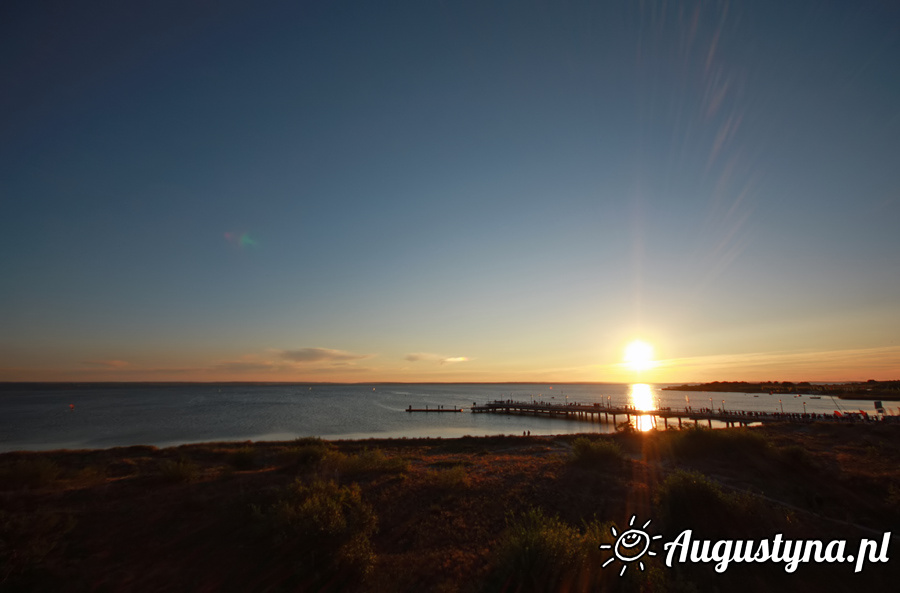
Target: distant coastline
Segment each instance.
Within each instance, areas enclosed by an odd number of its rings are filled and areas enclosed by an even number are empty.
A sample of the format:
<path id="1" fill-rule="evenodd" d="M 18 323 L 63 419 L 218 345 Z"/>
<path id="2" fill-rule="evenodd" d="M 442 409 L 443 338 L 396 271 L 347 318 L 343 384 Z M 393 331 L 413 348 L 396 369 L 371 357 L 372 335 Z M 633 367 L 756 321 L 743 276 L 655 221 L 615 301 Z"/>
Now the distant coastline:
<path id="1" fill-rule="evenodd" d="M 664 390 L 714 392 L 735 392 L 758 393 L 826 395 L 835 396 L 844 399 L 869 399 L 900 400 L 900 380 L 886 381 L 869 380 L 865 382 L 818 384 L 805 381 L 796 383 L 786 381 L 782 382 L 774 381 L 757 383 L 740 381 L 730 382 L 717 381 L 713 382 L 696 384 L 672 385 L 661 388 Z"/>

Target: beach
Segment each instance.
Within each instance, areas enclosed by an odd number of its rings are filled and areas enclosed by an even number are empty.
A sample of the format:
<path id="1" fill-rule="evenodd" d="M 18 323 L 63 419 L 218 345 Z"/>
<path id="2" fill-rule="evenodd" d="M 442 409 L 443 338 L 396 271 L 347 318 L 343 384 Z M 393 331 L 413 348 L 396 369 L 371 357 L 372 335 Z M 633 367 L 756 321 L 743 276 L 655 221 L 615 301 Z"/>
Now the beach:
<path id="1" fill-rule="evenodd" d="M 758 540 L 778 534 L 789 540 L 847 540 L 847 554 L 861 538 L 881 542 L 886 532 L 900 532 L 900 426 L 863 424 L 794 426 L 780 424 L 748 429 L 623 432 L 611 434 L 324 441 L 312 438 L 275 442 L 221 442 L 165 448 L 138 446 L 93 450 L 3 453 L 0 457 L 3 591 L 274 591 L 319 590 L 377 591 L 676 590 L 760 590 L 835 591 L 861 588 L 888 589 L 896 575 L 895 562 L 871 562 L 855 573 L 853 563 L 802 563 L 790 574 L 778 562 L 733 564 L 723 573 L 716 572 L 711 562 L 668 566 L 662 545 L 641 561 L 644 570 L 619 562 L 603 567 L 613 555 L 599 546 L 612 544 L 631 519 L 669 540 L 689 528 L 696 537 Z"/>

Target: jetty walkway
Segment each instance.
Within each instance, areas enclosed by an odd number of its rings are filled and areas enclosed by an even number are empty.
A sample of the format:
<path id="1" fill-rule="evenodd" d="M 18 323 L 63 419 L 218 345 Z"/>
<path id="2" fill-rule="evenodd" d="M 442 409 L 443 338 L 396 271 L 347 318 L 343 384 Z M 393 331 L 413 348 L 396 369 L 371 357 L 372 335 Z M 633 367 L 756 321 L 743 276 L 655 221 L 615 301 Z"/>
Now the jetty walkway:
<path id="1" fill-rule="evenodd" d="M 865 413 L 774 413 L 751 411 L 685 407 L 681 409 L 666 407 L 650 410 L 640 410 L 633 406 L 614 406 L 597 403 L 590 404 L 568 403 L 540 403 L 509 400 L 496 400 L 491 402 L 479 405 L 474 403 L 470 410 L 474 413 L 492 413 L 581 420 L 613 422 L 614 426 L 620 417 L 629 423 L 633 417 L 650 417 L 662 419 L 667 429 L 671 420 L 681 428 L 684 422 L 692 422 L 695 426 L 704 421 L 711 427 L 714 420 L 724 423 L 727 427 L 746 426 L 753 423 L 780 422 L 810 423 L 815 422 L 863 422 L 877 420 Z M 886 416 L 885 420 L 899 417 Z"/>

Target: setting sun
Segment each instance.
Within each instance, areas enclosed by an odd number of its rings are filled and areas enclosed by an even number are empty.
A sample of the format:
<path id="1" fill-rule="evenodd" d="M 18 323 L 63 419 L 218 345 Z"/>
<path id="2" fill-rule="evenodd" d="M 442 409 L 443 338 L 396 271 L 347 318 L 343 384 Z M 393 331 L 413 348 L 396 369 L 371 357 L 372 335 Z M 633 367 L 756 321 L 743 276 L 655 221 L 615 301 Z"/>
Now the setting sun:
<path id="1" fill-rule="evenodd" d="M 640 340 L 633 340 L 625 349 L 624 359 L 627 366 L 633 370 L 638 371 L 648 370 L 654 366 L 653 353 L 653 347 L 649 344 Z"/>

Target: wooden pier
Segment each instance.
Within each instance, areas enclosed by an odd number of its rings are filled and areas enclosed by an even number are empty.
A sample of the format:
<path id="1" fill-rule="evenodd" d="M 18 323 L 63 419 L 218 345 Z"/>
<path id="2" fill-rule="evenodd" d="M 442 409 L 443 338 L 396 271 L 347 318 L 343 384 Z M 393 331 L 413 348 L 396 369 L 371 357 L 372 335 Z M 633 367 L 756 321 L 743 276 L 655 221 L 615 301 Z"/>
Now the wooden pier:
<path id="1" fill-rule="evenodd" d="M 463 408 L 459 408 L 451 407 L 449 408 L 441 406 L 437 408 L 430 408 L 426 406 L 426 408 L 414 408 L 410 405 L 406 410 L 406 412 L 453 412 L 460 413 L 464 411 Z"/>
<path id="2" fill-rule="evenodd" d="M 632 406 L 605 406 L 598 403 L 592 404 L 571 404 L 522 402 L 511 400 L 498 400 L 480 405 L 474 405 L 469 409 L 474 413 L 494 413 L 554 418 L 562 418 L 589 421 L 603 421 L 617 424 L 619 417 L 630 424 L 632 417 L 649 417 L 662 419 L 664 426 L 668 429 L 670 419 L 680 428 L 686 423 L 692 422 L 697 427 L 701 421 L 711 428 L 713 420 L 724 423 L 727 427 L 744 426 L 754 423 L 777 422 L 794 422 L 798 423 L 864 421 L 870 418 L 859 415 L 858 419 L 845 415 L 841 416 L 817 413 L 774 413 L 738 410 L 717 410 L 706 408 L 687 408 L 676 410 L 668 407 L 650 410 L 640 410 Z"/>

